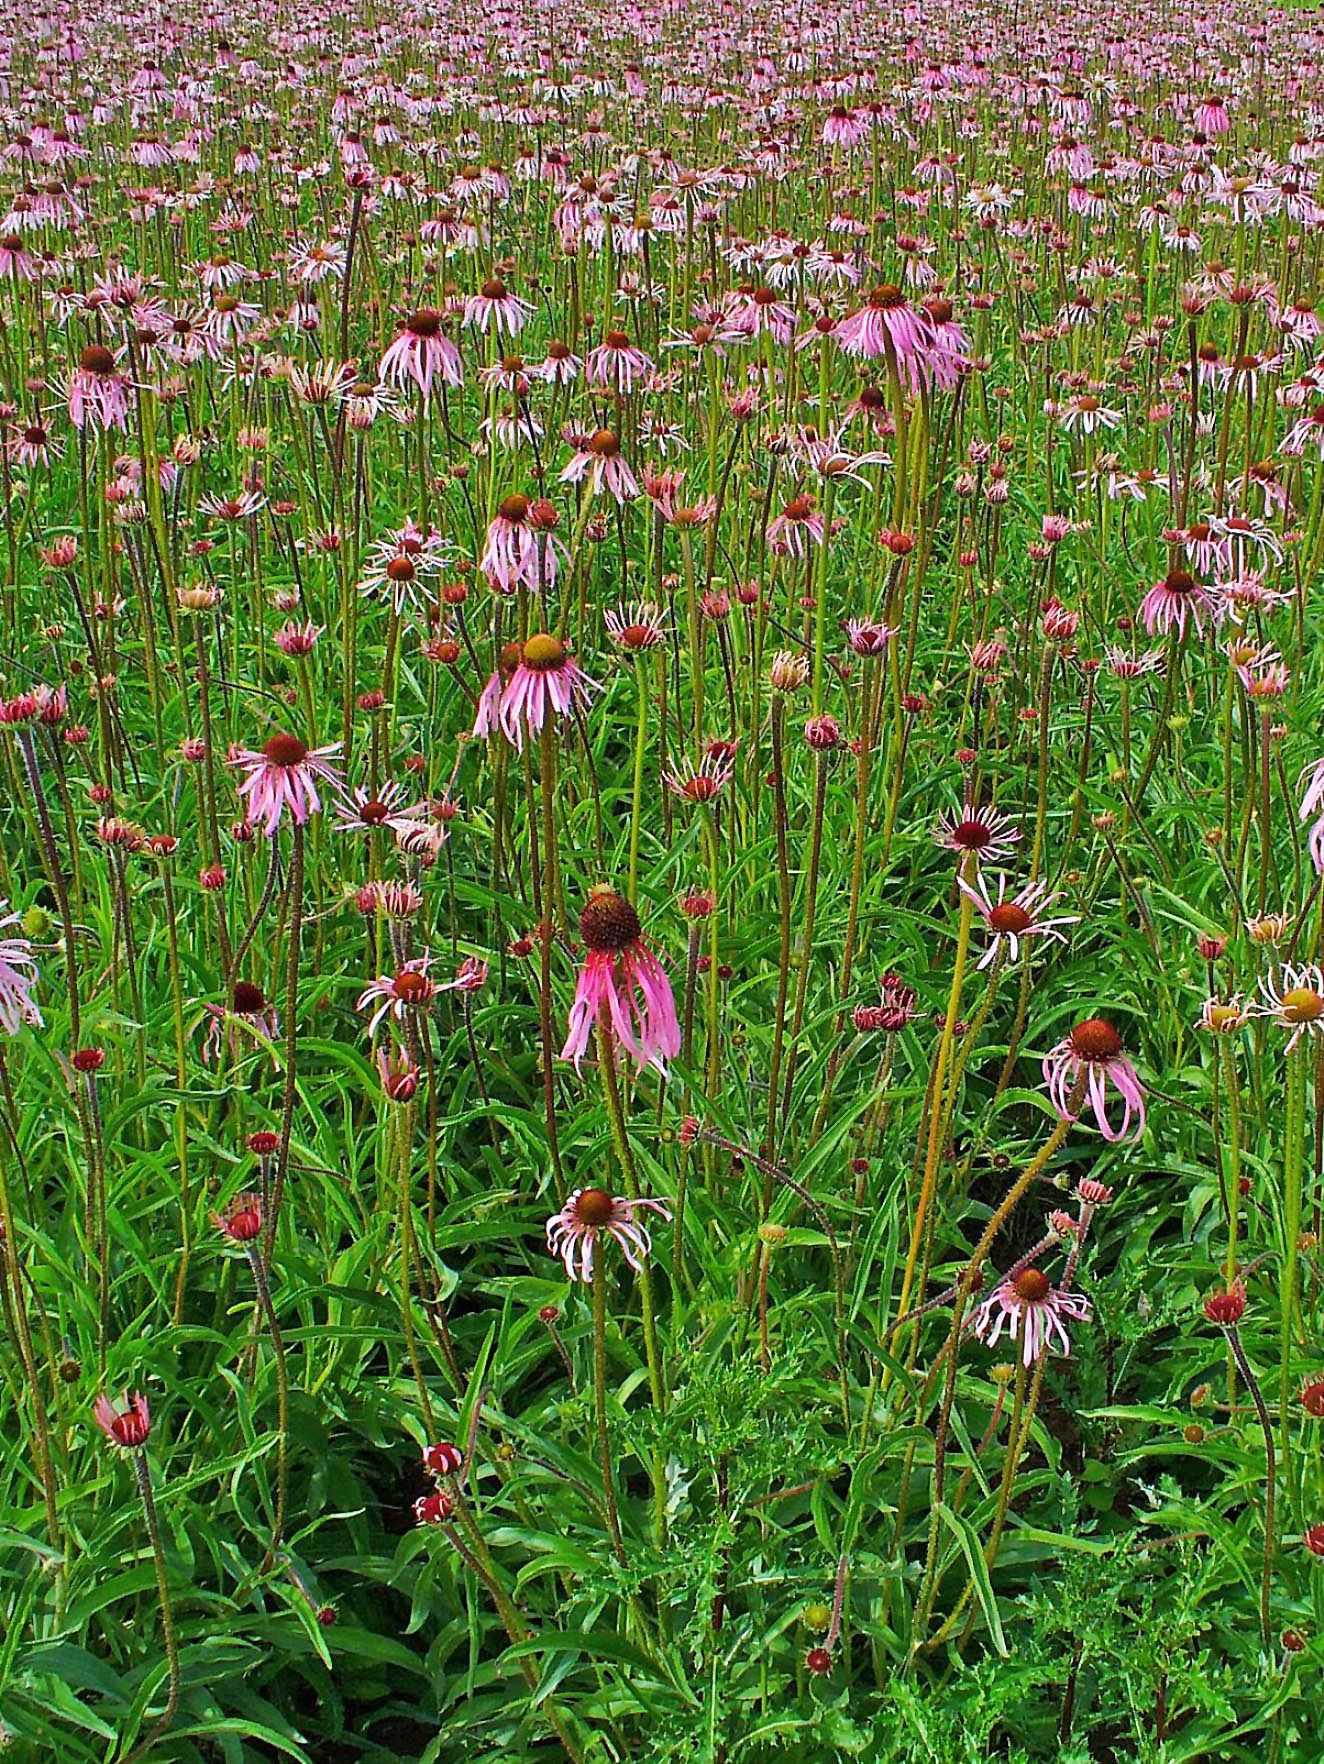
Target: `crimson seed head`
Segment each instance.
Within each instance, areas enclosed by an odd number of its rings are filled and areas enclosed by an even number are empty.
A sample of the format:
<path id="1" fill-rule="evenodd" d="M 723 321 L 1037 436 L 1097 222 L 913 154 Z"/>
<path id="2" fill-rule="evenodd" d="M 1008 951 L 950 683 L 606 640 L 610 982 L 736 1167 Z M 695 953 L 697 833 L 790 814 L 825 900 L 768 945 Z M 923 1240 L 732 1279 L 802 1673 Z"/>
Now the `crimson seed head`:
<path id="1" fill-rule="evenodd" d="M 1294 1653 L 1302 1651 L 1306 1645 L 1305 1637 L 1298 1631 L 1293 1629 L 1287 1629 L 1282 1633 L 1281 1644 L 1285 1652 Z"/>
<path id="2" fill-rule="evenodd" d="M 454 1506 L 454 1499 L 446 1489 L 437 1489 L 433 1493 L 420 1497 L 414 1502 L 413 1509 L 416 1521 L 420 1524 L 442 1524 L 449 1518 Z"/>
<path id="3" fill-rule="evenodd" d="M 99 1070 L 105 1061 L 104 1049 L 91 1047 L 77 1049 L 71 1056 L 70 1062 L 76 1072 L 83 1074 L 92 1074 Z"/>
<path id="4" fill-rule="evenodd" d="M 1324 1418 L 1324 1377 L 1314 1379 L 1307 1383 L 1301 1392 L 1301 1403 L 1307 1414 L 1314 1418 Z"/>
<path id="5" fill-rule="evenodd" d="M 1227 937 L 1208 934 L 1203 934 L 1197 940 L 1197 951 L 1203 961 L 1211 962 L 1219 960 L 1226 949 Z"/>
<path id="6" fill-rule="evenodd" d="M 1042 1271 L 1034 1267 L 1027 1267 L 1014 1277 L 1012 1287 L 1020 1299 L 1028 1303 L 1041 1303 L 1046 1299 L 1051 1291 L 1051 1282 Z"/>
<path id="7" fill-rule="evenodd" d="M 109 376 L 115 372 L 115 357 L 108 347 L 100 344 L 92 344 L 84 348 L 79 359 L 79 368 L 81 372 L 101 376 Z"/>
<path id="8" fill-rule="evenodd" d="M 1111 1024 L 1100 1018 L 1090 1018 L 1076 1025 L 1068 1037 L 1073 1053 L 1079 1058 L 1088 1062 L 1103 1062 L 1117 1057 L 1122 1053 L 1123 1045 L 1120 1035 Z"/>
<path id="9" fill-rule="evenodd" d="M 575 1204 L 575 1215 L 578 1223 L 592 1227 L 599 1227 L 606 1224 L 613 1216 L 615 1209 L 613 1198 L 607 1191 L 597 1188 L 585 1188 L 579 1195 Z"/>
<path id="10" fill-rule="evenodd" d="M 268 1130 L 259 1130 L 248 1136 L 245 1143 L 249 1152 L 256 1156 L 267 1157 L 274 1155 L 279 1147 L 279 1137 L 275 1132 Z"/>
<path id="11" fill-rule="evenodd" d="M 825 1675 L 831 1671 L 833 1662 L 831 1653 L 824 1647 L 814 1647 L 807 1652 L 805 1663 L 807 1668 L 812 1674 L 820 1676 Z"/>
<path id="12" fill-rule="evenodd" d="M 232 1009 L 236 1015 L 259 1015 L 265 1011 L 267 1007 L 265 996 L 261 988 L 253 983 L 241 980 L 235 983 L 232 995 Z"/>
<path id="13" fill-rule="evenodd" d="M 304 764 L 309 754 L 306 745 L 296 737 L 287 733 L 278 733 L 266 741 L 262 750 L 264 757 L 269 764 L 280 767 L 291 768 Z"/>
<path id="14" fill-rule="evenodd" d="M 640 920 L 635 909 L 624 897 L 606 886 L 593 889 L 580 917 L 580 931 L 586 947 L 594 953 L 616 954 L 636 943 L 641 934 Z"/>
<path id="15" fill-rule="evenodd" d="M 1211 1293 L 1204 1302 L 1204 1313 L 1208 1321 L 1222 1327 L 1233 1327 L 1239 1323 L 1245 1311 L 1246 1298 L 1244 1286 L 1237 1281 L 1233 1286 L 1223 1291 Z"/>
<path id="16" fill-rule="evenodd" d="M 262 1228 L 261 1206 L 258 1197 L 252 1194 L 243 1194 L 236 1199 L 227 1215 L 217 1217 L 215 1223 L 222 1233 L 238 1243 L 252 1242 L 260 1235 Z"/>
<path id="17" fill-rule="evenodd" d="M 1317 1557 L 1324 1557 L 1324 1523 L 1318 1523 L 1311 1526 L 1306 1530 L 1303 1540 L 1308 1551 Z"/>

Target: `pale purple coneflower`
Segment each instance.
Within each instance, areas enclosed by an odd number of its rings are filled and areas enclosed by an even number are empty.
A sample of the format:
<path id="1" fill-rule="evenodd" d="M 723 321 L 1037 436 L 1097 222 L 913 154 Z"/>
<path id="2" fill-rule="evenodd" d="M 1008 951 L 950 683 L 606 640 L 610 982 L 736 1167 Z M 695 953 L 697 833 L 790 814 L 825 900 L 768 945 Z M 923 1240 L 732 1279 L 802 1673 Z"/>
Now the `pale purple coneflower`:
<path id="1" fill-rule="evenodd" d="M 1042 1271 L 1030 1265 L 1000 1283 L 978 1307 L 971 1318 L 971 1330 L 987 1347 L 994 1347 L 1005 1330 L 1020 1339 L 1022 1365 L 1032 1369 L 1042 1353 L 1056 1341 L 1065 1356 L 1072 1350 L 1063 1319 L 1089 1321 L 1091 1306 L 1085 1295 L 1056 1288 Z"/>
<path id="2" fill-rule="evenodd" d="M 22 935 L 0 937 L 0 1027 L 12 1037 L 24 1023 L 40 1027 L 43 1021 L 31 994 L 36 982 L 36 965 L 30 940 Z M 0 901 L 0 929 L 21 924 L 20 915 L 6 912 L 8 901 Z"/>
<path id="3" fill-rule="evenodd" d="M 1007 858 L 1021 837 L 1021 831 L 1010 820 L 991 805 L 966 805 L 959 810 L 943 813 L 933 831 L 933 838 L 941 847 L 963 855 L 972 854 L 980 861 Z"/>
<path id="4" fill-rule="evenodd" d="M 386 384 L 403 388 L 408 381 L 414 381 L 425 398 L 429 395 L 434 379 L 449 387 L 458 387 L 463 381 L 462 363 L 458 350 L 442 330 L 442 315 L 432 308 L 419 308 L 403 322 L 398 335 L 382 355 L 377 377 Z"/>
<path id="5" fill-rule="evenodd" d="M 1085 1076 L 1085 1095 L 1103 1138 L 1115 1143 L 1126 1138 L 1134 1120 L 1133 1138 L 1139 1139 L 1144 1130 L 1146 1112 L 1143 1088 L 1116 1029 L 1103 1018 L 1089 1018 L 1077 1024 L 1064 1039 L 1053 1048 L 1043 1061 L 1043 1075 L 1060 1119 L 1079 1119 L 1079 1107 L 1070 1107 L 1078 1081 Z M 1119 1127 L 1113 1127 L 1107 1112 L 1107 1084 L 1110 1080 L 1123 1101 L 1123 1118 Z"/>
<path id="6" fill-rule="evenodd" d="M 312 751 L 298 737 L 283 732 L 270 737 L 261 750 L 233 749 L 227 763 L 247 774 L 238 786 L 249 820 L 262 824 L 269 838 L 274 836 L 286 809 L 297 827 L 322 806 L 317 786 L 319 781 L 330 786 L 338 794 L 343 791 L 343 782 L 331 762 L 341 747 L 339 741 Z"/>
<path id="7" fill-rule="evenodd" d="M 662 966 L 644 940 L 636 908 L 612 888 L 600 886 L 592 890 L 579 920 L 586 951 L 568 1021 L 568 1034 L 560 1056 L 581 1065 L 594 1025 L 609 1031 L 640 1068 L 651 1063 L 665 1074 L 666 1062 L 680 1051 L 681 1037 L 671 985 Z"/>
<path id="8" fill-rule="evenodd" d="M 666 1204 L 653 1198 L 614 1197 L 603 1189 L 587 1188 L 574 1190 L 560 1211 L 547 1222 L 546 1233 L 549 1252 L 563 1261 L 568 1279 L 588 1283 L 593 1279 L 595 1251 L 601 1238 L 607 1236 L 618 1244 L 630 1266 L 638 1272 L 652 1248 L 650 1233 L 635 1215 L 644 1208 L 658 1213 L 665 1222 L 672 1217 Z"/>
<path id="9" fill-rule="evenodd" d="M 970 898 L 992 935 L 992 940 L 977 964 L 979 970 L 989 968 L 1004 948 L 1012 962 L 1019 959 L 1021 939 L 1041 936 L 1065 942 L 1063 935 L 1055 927 L 1079 923 L 1078 914 L 1047 918 L 1043 913 L 1062 895 L 1050 892 L 1049 885 L 1042 881 L 1028 883 L 1008 900 L 1007 891 L 1008 877 L 1000 874 L 996 901 L 991 898 L 986 880 L 981 873 L 973 884 L 958 876 L 958 887 Z"/>
<path id="10" fill-rule="evenodd" d="M 1284 963 L 1276 975 L 1272 973 L 1259 983 L 1265 1001 L 1254 1009 L 1254 1014 L 1274 1021 L 1290 1032 L 1284 1052 L 1290 1053 L 1302 1038 L 1324 1035 L 1324 971 L 1316 964 L 1293 965 Z"/>
<path id="11" fill-rule="evenodd" d="M 501 694 L 498 715 L 499 727 L 517 749 L 522 748 L 525 734 L 538 735 L 552 714 L 569 718 L 577 705 L 586 705 L 598 687 L 581 669 L 563 642 L 552 634 L 541 631 L 530 636 L 521 647 L 520 658 Z"/>
<path id="12" fill-rule="evenodd" d="M 426 954 L 406 961 L 392 974 L 378 976 L 365 987 L 356 1002 L 356 1009 L 363 1012 L 372 1006 L 376 1007 L 368 1025 L 368 1034 L 373 1037 L 388 1014 L 398 1021 L 428 1005 L 442 989 L 428 974 L 431 956 Z"/>

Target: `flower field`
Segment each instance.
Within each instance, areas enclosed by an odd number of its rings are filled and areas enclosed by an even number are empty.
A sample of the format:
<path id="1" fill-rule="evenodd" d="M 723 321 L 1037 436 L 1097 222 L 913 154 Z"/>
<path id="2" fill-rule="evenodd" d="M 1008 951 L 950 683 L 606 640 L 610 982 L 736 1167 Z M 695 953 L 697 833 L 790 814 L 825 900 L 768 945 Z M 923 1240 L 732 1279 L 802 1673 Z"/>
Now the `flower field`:
<path id="1" fill-rule="evenodd" d="M 202 5 L 4 7 L 0 128 L 0 1754 L 40 1764 L 497 1764 L 1319 1763 L 1324 1620 L 1324 551 L 1324 14 L 1284 7 L 797 4 Z"/>

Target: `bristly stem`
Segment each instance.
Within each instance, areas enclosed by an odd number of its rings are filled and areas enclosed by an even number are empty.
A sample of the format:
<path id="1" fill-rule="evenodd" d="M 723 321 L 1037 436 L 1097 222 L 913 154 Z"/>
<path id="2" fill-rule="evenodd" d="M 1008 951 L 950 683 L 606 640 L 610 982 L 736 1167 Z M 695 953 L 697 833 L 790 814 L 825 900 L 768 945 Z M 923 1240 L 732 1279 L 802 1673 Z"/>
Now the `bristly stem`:
<path id="1" fill-rule="evenodd" d="M 1266 1650 L 1271 1646 L 1270 1605 L 1275 1528 L 1276 1494 L 1276 1465 L 1272 1423 L 1258 1382 L 1246 1358 L 1237 1325 L 1225 1325 L 1225 1332 L 1232 1352 L 1255 1407 L 1265 1443 L 1265 1527 L 1264 1550 L 1260 1597 L 1260 1621 L 1262 1642 Z"/>

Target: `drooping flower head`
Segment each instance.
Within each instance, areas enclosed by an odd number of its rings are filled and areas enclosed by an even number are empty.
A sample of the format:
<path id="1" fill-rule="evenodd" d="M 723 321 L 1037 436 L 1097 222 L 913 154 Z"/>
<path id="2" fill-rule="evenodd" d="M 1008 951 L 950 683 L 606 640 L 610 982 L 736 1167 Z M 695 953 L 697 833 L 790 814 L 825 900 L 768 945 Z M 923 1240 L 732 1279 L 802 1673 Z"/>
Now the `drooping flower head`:
<path id="1" fill-rule="evenodd" d="M 20 936 L 0 937 L 0 1025 L 9 1036 L 15 1035 L 24 1023 L 41 1027 L 42 1017 L 31 995 L 36 982 L 35 965 L 30 939 Z M 0 900 L 0 929 L 22 924 L 19 914 L 4 912 L 9 902 Z"/>
<path id="2" fill-rule="evenodd" d="M 602 1188 L 575 1189 L 561 1210 L 547 1222 L 546 1233 L 549 1252 L 562 1258 L 568 1278 L 586 1283 L 592 1281 L 597 1244 L 604 1235 L 618 1243 L 630 1266 L 638 1272 L 651 1250 L 651 1237 L 645 1226 L 635 1217 L 639 1211 L 652 1210 L 668 1221 L 672 1215 L 666 1204 L 656 1199 L 615 1197 Z"/>
<path id="3" fill-rule="evenodd" d="M 1125 1054 L 1122 1039 L 1113 1025 L 1101 1018 L 1090 1018 L 1079 1023 L 1043 1060 L 1043 1073 L 1054 1105 L 1062 1119 L 1079 1119 L 1079 1106 L 1071 1106 L 1079 1078 L 1085 1077 L 1084 1098 L 1089 1104 L 1101 1134 L 1112 1143 L 1126 1139 L 1134 1121 L 1134 1140 L 1142 1135 L 1145 1122 L 1144 1093 L 1134 1067 Z M 1113 1127 L 1107 1112 L 1107 1085 L 1110 1081 L 1123 1101 L 1123 1118 L 1119 1127 Z"/>
<path id="4" fill-rule="evenodd" d="M 339 751 L 339 742 L 312 751 L 296 736 L 280 732 L 269 739 L 260 751 L 236 749 L 227 763 L 247 773 L 237 790 L 245 799 L 249 819 L 262 825 L 269 838 L 274 836 L 286 809 L 296 825 L 301 826 L 322 806 L 316 783 L 320 780 L 341 793 L 344 783 L 330 762 Z"/>
<path id="5" fill-rule="evenodd" d="M 595 1022 L 610 1033 L 640 1067 L 652 1063 L 665 1073 L 666 1061 L 680 1051 L 681 1037 L 672 990 L 664 969 L 644 941 L 636 908 L 613 889 L 601 885 L 592 891 L 579 920 L 586 951 L 569 1017 L 567 1039 L 560 1055 L 580 1066 Z"/>
<path id="6" fill-rule="evenodd" d="M 582 671 L 561 639 L 543 631 L 529 637 L 523 644 L 519 660 L 501 694 L 498 716 L 502 731 L 517 748 L 522 748 L 525 733 L 538 736 L 551 713 L 568 718 L 577 704 L 587 704 L 597 685 Z"/>
<path id="7" fill-rule="evenodd" d="M 458 387 L 463 381 L 462 363 L 459 352 L 442 330 L 442 315 L 433 309 L 423 308 L 415 311 L 405 320 L 396 338 L 384 352 L 379 365 L 378 378 L 388 385 L 402 387 L 412 379 L 424 397 L 428 397 L 434 380 L 439 379 L 445 386 Z"/>
<path id="8" fill-rule="evenodd" d="M 1316 964 L 1296 965 L 1284 963 L 1278 971 L 1260 982 L 1264 1001 L 1254 1014 L 1272 1019 L 1289 1032 L 1285 1052 L 1290 1053 L 1302 1038 L 1324 1035 L 1324 971 Z"/>

